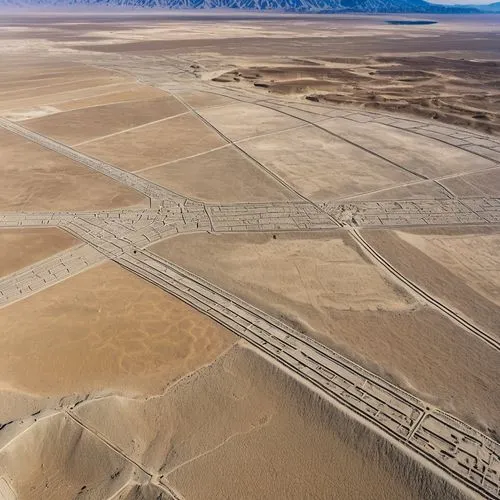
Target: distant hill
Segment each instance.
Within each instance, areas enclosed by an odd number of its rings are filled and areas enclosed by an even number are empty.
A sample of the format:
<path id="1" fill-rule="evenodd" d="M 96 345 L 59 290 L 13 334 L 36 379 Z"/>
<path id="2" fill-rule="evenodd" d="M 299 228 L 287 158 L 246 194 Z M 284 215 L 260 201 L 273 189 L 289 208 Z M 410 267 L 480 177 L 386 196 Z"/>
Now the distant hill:
<path id="1" fill-rule="evenodd" d="M 500 2 L 496 2 L 486 5 L 478 5 L 474 7 L 478 8 L 478 9 L 483 12 L 492 13 L 500 13 Z"/>
<path id="2" fill-rule="evenodd" d="M 184 9 L 198 9 L 229 8 L 251 10 L 276 10 L 305 13 L 311 12 L 320 13 L 425 13 L 433 14 L 446 13 L 476 13 L 480 12 L 473 6 L 446 6 L 429 3 L 423 0 L 0 0 L 0 5 L 17 6 L 40 6 L 44 5 L 53 6 L 88 5 L 125 6 L 134 7 Z"/>
<path id="3" fill-rule="evenodd" d="M 452 7 L 459 7 L 472 8 L 477 10 L 478 12 L 483 13 L 500 13 L 500 2 L 494 2 L 496 3 L 486 4 L 480 4 L 458 5 L 452 5 Z"/>

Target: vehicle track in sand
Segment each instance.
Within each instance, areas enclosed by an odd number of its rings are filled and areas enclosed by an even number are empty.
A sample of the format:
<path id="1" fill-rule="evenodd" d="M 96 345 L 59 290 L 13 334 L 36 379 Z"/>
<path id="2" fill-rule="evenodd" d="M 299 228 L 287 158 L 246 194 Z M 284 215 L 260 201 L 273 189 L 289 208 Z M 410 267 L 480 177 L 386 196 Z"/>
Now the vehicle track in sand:
<path id="1" fill-rule="evenodd" d="M 371 257 L 372 260 L 376 262 L 408 289 L 433 307 L 437 309 L 450 318 L 451 320 L 460 325 L 470 333 L 484 342 L 490 347 L 500 352 L 500 342 L 492 335 L 477 326 L 463 315 L 436 298 L 402 274 L 386 259 L 369 244 L 360 233 L 358 229 L 353 228 L 348 232 L 364 252 Z"/>

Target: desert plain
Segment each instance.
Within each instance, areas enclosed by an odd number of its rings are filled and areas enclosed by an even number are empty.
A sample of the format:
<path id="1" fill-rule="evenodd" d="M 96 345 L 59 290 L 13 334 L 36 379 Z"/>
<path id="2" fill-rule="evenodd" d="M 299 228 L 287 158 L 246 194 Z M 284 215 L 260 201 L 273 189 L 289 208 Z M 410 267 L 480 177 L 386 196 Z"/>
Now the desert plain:
<path id="1" fill-rule="evenodd" d="M 268 498 L 500 499 L 500 22 L 495 16 L 437 16 L 432 25 L 391 25 L 387 16 L 333 16 L 223 12 L 10 10 L 2 11 L 0 25 L 0 500 Z"/>

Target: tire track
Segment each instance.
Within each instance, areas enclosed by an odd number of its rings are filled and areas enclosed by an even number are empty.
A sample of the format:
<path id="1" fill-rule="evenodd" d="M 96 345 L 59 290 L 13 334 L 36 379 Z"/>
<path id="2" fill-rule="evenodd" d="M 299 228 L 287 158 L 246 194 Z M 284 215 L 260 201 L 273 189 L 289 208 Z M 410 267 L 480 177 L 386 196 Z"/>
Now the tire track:
<path id="1" fill-rule="evenodd" d="M 475 325 L 456 311 L 434 297 L 412 281 L 407 278 L 401 273 L 386 259 L 367 242 L 357 229 L 353 229 L 348 232 L 358 244 L 372 259 L 376 261 L 382 266 L 391 274 L 420 297 L 454 321 L 495 350 L 500 351 L 500 343 L 496 338 Z"/>

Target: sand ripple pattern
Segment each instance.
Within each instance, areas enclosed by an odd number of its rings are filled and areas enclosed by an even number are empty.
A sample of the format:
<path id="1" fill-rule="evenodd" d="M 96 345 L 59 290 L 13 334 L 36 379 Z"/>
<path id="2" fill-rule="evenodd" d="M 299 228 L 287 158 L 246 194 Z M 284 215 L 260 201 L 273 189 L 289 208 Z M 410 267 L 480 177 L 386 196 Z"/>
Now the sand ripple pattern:
<path id="1" fill-rule="evenodd" d="M 189 272 L 146 251 L 138 251 L 131 255 L 124 255 L 117 261 L 126 268 L 181 299 L 214 319 L 325 393 L 345 408 L 375 425 L 389 437 L 395 439 L 442 469 L 474 490 L 489 498 L 498 498 L 500 493 L 500 445 L 477 430 L 440 410 L 430 408 L 417 398 L 392 385 L 338 354 L 287 326 L 268 315 Z"/>

